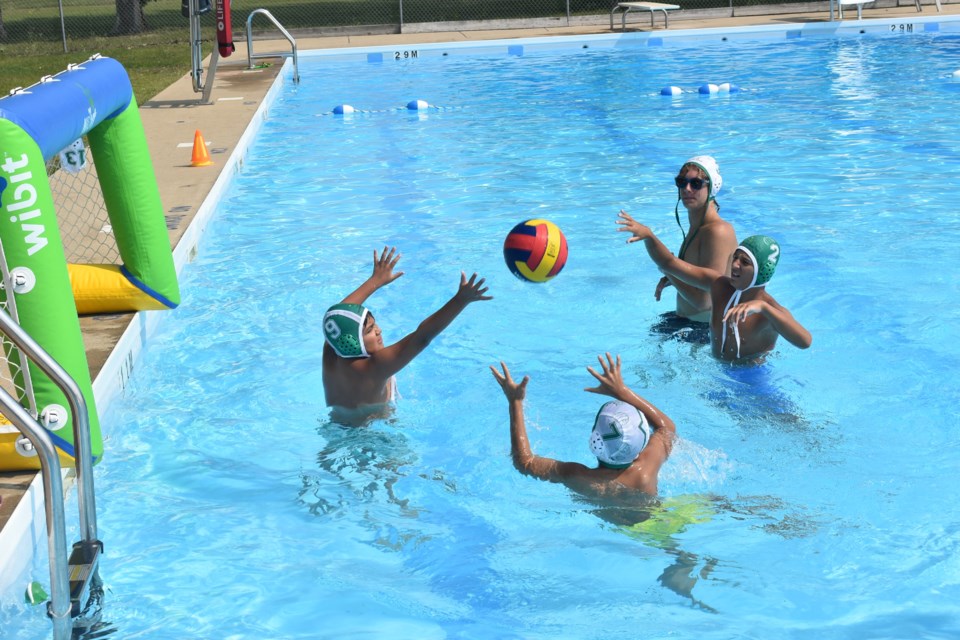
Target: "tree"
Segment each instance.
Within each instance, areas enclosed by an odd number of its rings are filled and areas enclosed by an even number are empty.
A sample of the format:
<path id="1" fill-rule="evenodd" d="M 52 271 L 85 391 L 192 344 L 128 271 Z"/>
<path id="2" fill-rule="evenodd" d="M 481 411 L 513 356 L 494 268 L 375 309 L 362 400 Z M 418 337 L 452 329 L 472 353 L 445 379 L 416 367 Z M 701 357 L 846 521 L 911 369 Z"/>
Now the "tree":
<path id="1" fill-rule="evenodd" d="M 143 10 L 143 6 L 149 0 L 115 0 L 116 8 L 116 21 L 110 35 L 123 35 L 140 33 L 144 31 L 148 28 Z"/>
<path id="2" fill-rule="evenodd" d="M 8 36 L 7 35 L 4 25 L 3 20 L 2 10 L 2 6 L 0 6 L 0 41 L 6 40 Z"/>

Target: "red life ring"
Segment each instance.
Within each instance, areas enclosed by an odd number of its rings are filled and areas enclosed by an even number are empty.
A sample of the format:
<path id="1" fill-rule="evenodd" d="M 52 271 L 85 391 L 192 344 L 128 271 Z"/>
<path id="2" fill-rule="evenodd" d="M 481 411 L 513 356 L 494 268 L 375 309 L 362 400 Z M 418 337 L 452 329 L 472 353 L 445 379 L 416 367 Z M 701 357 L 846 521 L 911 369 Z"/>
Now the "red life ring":
<path id="1" fill-rule="evenodd" d="M 230 0 L 216 0 L 216 7 L 217 40 L 219 53 L 221 57 L 229 57 L 235 50 L 232 34 L 230 6 Z"/>

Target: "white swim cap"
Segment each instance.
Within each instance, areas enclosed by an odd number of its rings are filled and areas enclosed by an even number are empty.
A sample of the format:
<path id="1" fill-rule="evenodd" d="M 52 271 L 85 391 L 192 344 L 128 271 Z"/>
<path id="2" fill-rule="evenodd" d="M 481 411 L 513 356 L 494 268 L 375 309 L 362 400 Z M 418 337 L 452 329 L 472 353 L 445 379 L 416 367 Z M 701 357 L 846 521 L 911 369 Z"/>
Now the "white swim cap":
<path id="1" fill-rule="evenodd" d="M 710 187 L 709 198 L 715 199 L 719 193 L 722 185 L 722 177 L 719 171 L 718 163 L 712 156 L 704 155 L 700 155 L 689 159 L 685 164 L 694 164 L 701 168 L 707 175 L 710 181 Z"/>
<path id="2" fill-rule="evenodd" d="M 645 416 L 634 406 L 618 400 L 613 400 L 603 404 L 598 413 L 588 442 L 592 452 L 603 466 L 620 469 L 629 467 L 647 444 L 651 430 Z"/>

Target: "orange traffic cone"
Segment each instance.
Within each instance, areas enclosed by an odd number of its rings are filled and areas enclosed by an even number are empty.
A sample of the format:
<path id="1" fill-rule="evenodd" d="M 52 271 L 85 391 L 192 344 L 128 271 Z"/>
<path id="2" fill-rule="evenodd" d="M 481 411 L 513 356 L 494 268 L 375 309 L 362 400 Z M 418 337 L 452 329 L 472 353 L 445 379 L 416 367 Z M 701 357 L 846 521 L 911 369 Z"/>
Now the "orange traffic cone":
<path id="1" fill-rule="evenodd" d="M 195 167 L 202 166 L 208 166 L 213 164 L 206 147 L 206 144 L 199 130 L 196 130 L 194 140 L 191 165 Z"/>

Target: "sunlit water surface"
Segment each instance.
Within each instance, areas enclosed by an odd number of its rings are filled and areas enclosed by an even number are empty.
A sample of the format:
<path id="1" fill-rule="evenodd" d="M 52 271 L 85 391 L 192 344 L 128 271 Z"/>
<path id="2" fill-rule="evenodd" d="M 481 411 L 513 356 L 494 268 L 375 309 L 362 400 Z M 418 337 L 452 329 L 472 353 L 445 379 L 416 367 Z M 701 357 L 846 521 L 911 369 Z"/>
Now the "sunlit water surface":
<path id="1" fill-rule="evenodd" d="M 99 633 L 124 638 L 608 638 L 945 638 L 960 635 L 960 505 L 957 401 L 960 142 L 956 116 L 960 39 L 924 36 L 748 43 L 423 59 L 375 64 L 304 60 L 301 81 L 278 100 L 182 280 L 183 304 L 163 320 L 124 393 L 103 415 L 107 454 L 96 475 L 105 593 Z M 718 201 L 741 238 L 760 232 L 779 239 L 783 257 L 768 290 L 814 334 L 813 348 L 801 352 L 782 340 L 764 367 L 747 375 L 713 360 L 705 348 L 650 333 L 649 327 L 672 305 L 652 298 L 659 275 L 638 245 L 627 246 L 613 223 L 621 207 L 648 224 L 674 249 L 680 244 L 672 179 L 684 159 L 704 152 L 718 157 L 725 182 Z M 592 464 L 586 438 L 601 398 L 581 391 L 593 382 L 585 369 L 604 350 L 622 354 L 627 382 L 674 418 L 680 439 L 660 478 L 663 497 L 709 504 L 693 523 L 665 536 L 629 535 L 562 488 L 520 476 L 509 459 L 507 406 L 487 367 L 503 359 L 518 376 L 530 375 L 527 414 L 533 448 L 542 455 Z M 401 398 L 391 419 L 353 430 L 330 424 L 321 386 L 322 313 L 370 274 L 373 249 L 396 244 L 405 276 L 368 300 L 390 343 L 411 330 L 455 292 L 461 270 L 486 276 L 494 301 L 473 304 L 398 379 Z M 502 239 L 515 222 L 547 217 L 565 231 L 571 255 L 561 275 L 545 285 L 522 284 L 502 264 Z M 7 594 L 0 614 L 5 638 L 40 639 L 50 631 L 40 607 L 27 613 L 16 594 Z M 708 98 L 696 93 L 703 82 L 734 82 L 743 92 Z M 404 106 L 415 98 L 443 108 L 411 113 Z M 329 114 L 340 103 L 366 111 L 346 118 Z M 676 99 L 658 95 L 666 84 L 687 89 Z M 48 582 L 40 558 L 31 577 Z"/>

